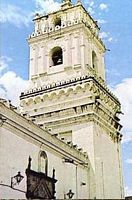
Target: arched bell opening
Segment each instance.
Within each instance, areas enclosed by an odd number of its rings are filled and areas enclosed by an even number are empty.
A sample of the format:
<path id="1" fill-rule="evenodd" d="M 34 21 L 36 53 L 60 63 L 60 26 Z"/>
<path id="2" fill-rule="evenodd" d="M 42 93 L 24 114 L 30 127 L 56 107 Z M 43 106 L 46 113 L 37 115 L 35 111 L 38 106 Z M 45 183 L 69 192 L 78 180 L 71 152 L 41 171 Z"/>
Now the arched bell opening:
<path id="1" fill-rule="evenodd" d="M 63 52 L 61 47 L 54 47 L 51 51 L 51 66 L 55 66 L 63 64 Z"/>

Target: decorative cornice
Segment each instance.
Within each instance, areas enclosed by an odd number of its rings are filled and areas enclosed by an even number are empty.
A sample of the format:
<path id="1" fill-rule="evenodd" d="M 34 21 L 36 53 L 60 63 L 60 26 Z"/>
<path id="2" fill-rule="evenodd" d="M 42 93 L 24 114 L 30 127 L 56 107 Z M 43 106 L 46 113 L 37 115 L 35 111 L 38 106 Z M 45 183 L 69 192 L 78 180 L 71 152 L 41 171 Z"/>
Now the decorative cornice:
<path id="1" fill-rule="evenodd" d="M 46 98 L 46 105 L 45 105 L 47 109 L 43 112 L 50 112 L 49 106 L 53 105 L 54 108 L 54 105 L 56 109 L 53 108 L 52 111 L 60 109 L 63 105 L 64 108 L 69 107 L 69 103 L 68 105 L 67 102 L 70 102 L 73 95 L 74 95 L 74 104 L 72 101 L 70 107 L 75 107 L 76 105 L 83 104 L 81 105 L 88 103 L 88 101 L 86 101 L 86 97 L 92 96 L 89 98 L 95 99 L 97 103 L 100 103 L 106 110 L 107 108 L 107 112 L 111 111 L 112 115 L 114 115 L 121 110 L 120 105 L 120 103 L 116 97 L 111 94 L 111 93 L 104 84 L 100 83 L 94 77 L 90 76 L 81 76 L 83 77 L 72 78 L 74 79 L 58 82 L 60 83 L 55 83 L 51 85 L 49 85 L 32 90 L 26 93 L 21 95 L 20 100 L 21 98 L 21 105 L 22 107 L 30 112 L 32 110 L 27 107 L 32 104 L 33 107 L 37 108 L 36 104 L 38 103 L 42 103 L 38 106 L 42 108 L 44 107 L 43 103 Z M 77 101 L 80 100 L 80 92 L 84 94 L 81 95 L 81 101 Z M 64 106 L 62 102 L 65 102 Z M 37 115 L 37 109 L 35 115 Z M 61 106 L 59 109 L 59 105 L 61 105 Z M 54 103 L 57 102 L 59 103 Z M 63 101 L 62 100 L 63 97 Z"/>
<path id="2" fill-rule="evenodd" d="M 120 104 L 119 101 L 115 95 L 111 92 L 110 91 L 105 83 L 102 79 L 97 77 L 95 74 L 92 77 L 91 73 L 88 75 L 83 75 L 80 77 L 73 78 L 69 80 L 66 80 L 54 83 L 47 85 L 41 86 L 38 88 L 34 88 L 27 91 L 21 93 L 20 100 L 25 99 L 31 97 L 33 97 L 37 95 L 41 95 L 45 93 L 51 92 L 57 90 L 69 87 L 70 86 L 74 86 L 81 83 L 91 82 L 91 81 L 96 84 L 94 86 L 93 84 L 93 89 L 96 90 L 98 90 L 98 86 L 108 95 L 118 104 Z"/>

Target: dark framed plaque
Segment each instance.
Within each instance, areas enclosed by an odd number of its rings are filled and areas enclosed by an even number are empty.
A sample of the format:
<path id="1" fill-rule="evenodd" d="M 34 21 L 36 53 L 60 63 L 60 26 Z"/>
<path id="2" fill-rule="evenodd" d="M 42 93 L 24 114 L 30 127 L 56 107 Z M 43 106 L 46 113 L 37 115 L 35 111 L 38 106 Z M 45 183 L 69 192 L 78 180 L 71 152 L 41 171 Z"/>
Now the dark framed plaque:
<path id="1" fill-rule="evenodd" d="M 29 199 L 55 199 L 55 183 L 58 181 L 54 178 L 55 174 L 55 170 L 53 168 L 53 176 L 52 178 L 41 172 L 38 172 L 34 171 L 29 168 L 27 170 L 26 168 L 27 182 L 27 188 L 26 197 Z"/>

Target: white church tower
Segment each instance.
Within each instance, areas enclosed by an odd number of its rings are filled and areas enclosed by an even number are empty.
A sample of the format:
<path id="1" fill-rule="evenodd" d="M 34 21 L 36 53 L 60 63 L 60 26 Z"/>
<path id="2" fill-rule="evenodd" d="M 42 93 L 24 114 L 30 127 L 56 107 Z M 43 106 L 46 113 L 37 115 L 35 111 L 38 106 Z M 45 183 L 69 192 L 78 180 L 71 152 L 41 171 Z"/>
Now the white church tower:
<path id="1" fill-rule="evenodd" d="M 104 45 L 99 36 L 99 28 L 96 22 L 84 8 L 79 0 L 75 6 L 70 0 L 63 0 L 60 10 L 43 16 L 37 13 L 34 20 L 35 28 L 34 32 L 30 35 L 28 40 L 30 48 L 30 63 L 29 72 L 30 86 L 29 90 L 21 94 L 21 105 L 23 108 L 23 115 L 28 114 L 37 124 L 65 142 L 75 145 L 87 152 L 91 164 L 90 169 L 89 185 L 90 198 L 105 199 L 121 199 L 124 197 L 122 176 L 121 155 L 120 149 L 122 136 L 120 133 L 121 126 L 119 122 L 118 114 L 120 113 L 120 104 L 118 100 L 108 89 L 105 80 L 105 72 L 104 55 L 106 50 Z"/>

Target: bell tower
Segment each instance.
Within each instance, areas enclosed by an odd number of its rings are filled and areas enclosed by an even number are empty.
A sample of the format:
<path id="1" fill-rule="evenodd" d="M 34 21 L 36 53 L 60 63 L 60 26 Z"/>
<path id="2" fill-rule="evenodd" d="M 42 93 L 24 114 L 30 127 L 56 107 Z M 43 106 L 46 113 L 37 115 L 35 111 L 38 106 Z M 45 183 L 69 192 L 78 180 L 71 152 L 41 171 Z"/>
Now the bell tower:
<path id="1" fill-rule="evenodd" d="M 63 81 L 70 78 L 75 78 L 82 75 L 95 74 L 102 80 L 105 80 L 105 72 L 104 59 L 105 47 L 102 42 L 99 38 L 99 29 L 97 24 L 86 11 L 79 1 L 76 6 L 73 6 L 70 0 L 63 0 L 60 11 L 43 16 L 36 14 L 34 21 L 35 26 L 35 30 L 30 36 L 28 41 L 30 48 L 30 72 L 31 88 L 41 86 L 45 84 L 51 84 L 57 81 Z M 57 78 L 59 74 L 59 79 Z"/>
<path id="2" fill-rule="evenodd" d="M 29 74 L 30 86 L 28 90 L 22 93 L 20 97 L 23 110 L 23 115 L 27 115 L 41 127 L 48 130 L 53 135 L 64 141 L 66 143 L 72 145 L 78 145 L 79 148 L 85 150 L 89 157 L 90 163 L 88 175 L 89 177 L 89 197 L 85 198 L 110 199 L 124 199 L 123 188 L 120 145 L 122 136 L 120 133 L 121 126 L 119 122 L 120 104 L 118 100 L 110 91 L 107 87 L 105 80 L 105 71 L 104 56 L 106 48 L 99 37 L 99 28 L 96 22 L 85 9 L 79 0 L 75 6 L 70 0 L 63 0 L 60 10 L 44 15 L 36 14 L 34 20 L 35 30 L 29 37 L 28 41 L 30 49 L 30 57 Z"/>

